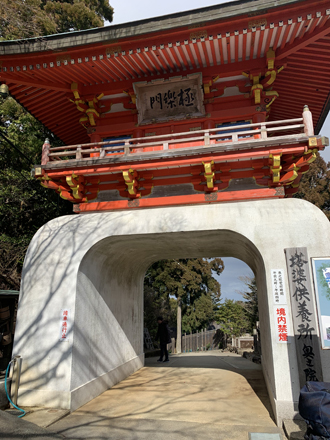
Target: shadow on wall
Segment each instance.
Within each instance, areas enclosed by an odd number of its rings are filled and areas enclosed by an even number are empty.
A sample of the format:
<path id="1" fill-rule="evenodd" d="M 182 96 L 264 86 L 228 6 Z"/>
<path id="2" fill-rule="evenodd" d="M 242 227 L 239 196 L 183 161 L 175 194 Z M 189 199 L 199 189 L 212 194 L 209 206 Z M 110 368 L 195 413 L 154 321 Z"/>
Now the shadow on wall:
<path id="1" fill-rule="evenodd" d="M 31 390 L 42 391 L 44 405 L 54 406 L 54 400 L 59 404 L 59 393 L 66 394 L 68 400 L 71 391 L 143 353 L 143 280 L 146 269 L 158 259 L 214 257 L 219 255 L 238 258 L 248 264 L 256 275 L 261 307 L 267 307 L 266 280 L 263 260 L 257 248 L 244 236 L 233 231 L 223 230 L 181 232 L 187 225 L 186 216 L 172 216 L 168 209 L 157 227 L 158 233 L 138 233 L 156 229 L 151 218 L 144 215 L 145 223 L 139 224 L 137 212 L 106 213 L 64 217 L 51 221 L 38 231 L 28 250 L 23 271 L 14 353 L 23 356 L 23 364 L 20 397 Z M 72 325 L 68 333 L 69 342 L 60 342 L 60 313 L 63 308 L 71 309 Z M 268 357 L 268 365 L 273 364 L 269 331 L 269 316 L 265 313 L 261 324 L 266 330 L 264 338 L 269 347 L 263 350 Z M 134 222 L 134 234 L 130 234 Z"/>

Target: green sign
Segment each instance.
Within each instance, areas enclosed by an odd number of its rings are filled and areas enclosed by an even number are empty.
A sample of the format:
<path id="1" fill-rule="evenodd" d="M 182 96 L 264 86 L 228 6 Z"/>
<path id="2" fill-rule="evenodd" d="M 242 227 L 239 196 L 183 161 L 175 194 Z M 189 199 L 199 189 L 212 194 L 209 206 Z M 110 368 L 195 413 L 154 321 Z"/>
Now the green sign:
<path id="1" fill-rule="evenodd" d="M 321 341 L 323 349 L 330 349 L 330 258 L 312 258 L 312 263 L 314 275 L 314 283 L 315 287 L 316 297 L 319 319 L 319 324 Z"/>

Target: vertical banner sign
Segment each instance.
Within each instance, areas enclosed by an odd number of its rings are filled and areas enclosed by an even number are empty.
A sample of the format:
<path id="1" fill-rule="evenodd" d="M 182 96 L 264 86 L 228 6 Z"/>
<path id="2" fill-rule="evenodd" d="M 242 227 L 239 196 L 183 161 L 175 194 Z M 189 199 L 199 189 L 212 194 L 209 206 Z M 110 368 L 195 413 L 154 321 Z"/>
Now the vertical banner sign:
<path id="1" fill-rule="evenodd" d="M 69 341 L 70 321 L 70 309 L 62 309 L 61 311 L 60 330 L 60 339 L 58 339 L 62 342 Z"/>
<path id="2" fill-rule="evenodd" d="M 284 269 L 271 269 L 272 281 L 273 296 L 274 310 L 275 323 L 276 333 L 276 337 L 277 343 L 288 343 L 288 333 L 290 333 L 289 325 L 288 312 L 287 301 L 284 282 Z"/>
<path id="3" fill-rule="evenodd" d="M 302 387 L 308 381 L 322 381 L 322 372 L 320 354 L 320 342 L 317 333 L 317 328 L 316 315 L 313 309 L 312 296 L 312 289 L 310 272 L 308 262 L 307 248 L 287 248 L 285 250 L 289 281 L 289 286 L 294 329 L 294 335 L 296 347 L 299 372 L 300 386 Z"/>

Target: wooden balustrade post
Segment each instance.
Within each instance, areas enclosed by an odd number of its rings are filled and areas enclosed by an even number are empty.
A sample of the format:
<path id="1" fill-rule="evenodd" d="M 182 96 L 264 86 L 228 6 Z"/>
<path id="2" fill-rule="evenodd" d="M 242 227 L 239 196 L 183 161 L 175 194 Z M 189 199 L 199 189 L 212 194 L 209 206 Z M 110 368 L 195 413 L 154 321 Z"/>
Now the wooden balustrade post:
<path id="1" fill-rule="evenodd" d="M 261 123 L 261 138 L 263 139 L 267 139 L 267 130 L 266 125 L 265 123 Z"/>
<path id="2" fill-rule="evenodd" d="M 232 141 L 233 143 L 237 143 L 238 141 L 238 134 L 237 133 L 233 133 L 231 137 L 232 137 Z"/>
<path id="3" fill-rule="evenodd" d="M 204 138 L 204 146 L 209 146 L 210 144 L 210 134 L 208 130 L 206 133 L 205 131 Z"/>
<path id="4" fill-rule="evenodd" d="M 81 147 L 82 146 L 78 146 L 76 150 L 76 160 L 80 160 L 82 158 Z"/>
<path id="5" fill-rule="evenodd" d="M 129 141 L 125 141 L 124 150 L 125 157 L 126 156 L 130 154 L 130 146 Z"/>
<path id="6" fill-rule="evenodd" d="M 90 136 L 91 142 L 92 143 L 94 144 L 102 141 L 101 137 L 100 135 L 96 133 L 92 133 Z M 100 156 L 100 152 L 90 153 L 90 157 L 98 157 Z M 92 149 L 98 149 L 99 147 L 98 145 L 94 146 L 93 144 Z"/>
<path id="7" fill-rule="evenodd" d="M 304 133 L 308 136 L 314 136 L 314 130 L 313 123 L 312 114 L 310 111 L 308 106 L 306 105 L 305 104 L 302 115 L 304 126 Z"/>
<path id="8" fill-rule="evenodd" d="M 45 165 L 49 162 L 49 158 L 50 146 L 49 140 L 50 139 L 46 138 L 42 148 L 42 154 L 41 165 Z"/>
<path id="9" fill-rule="evenodd" d="M 261 123 L 266 121 L 266 113 L 264 112 L 257 112 L 259 113 L 255 113 L 252 117 L 252 123 Z M 263 133 L 259 134 L 260 133 L 253 135 L 254 139 L 258 139 L 263 138 L 262 134 Z M 254 129 L 257 130 L 258 130 L 258 127 Z M 266 134 L 267 136 L 267 133 Z"/>

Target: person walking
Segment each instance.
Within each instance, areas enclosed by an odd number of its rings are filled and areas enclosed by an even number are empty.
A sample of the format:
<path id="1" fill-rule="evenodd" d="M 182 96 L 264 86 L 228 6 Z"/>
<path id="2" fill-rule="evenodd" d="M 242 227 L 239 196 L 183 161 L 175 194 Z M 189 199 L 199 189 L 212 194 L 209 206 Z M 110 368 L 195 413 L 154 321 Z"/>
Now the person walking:
<path id="1" fill-rule="evenodd" d="M 170 331 L 166 323 L 160 315 L 157 319 L 158 325 L 158 329 L 156 337 L 157 338 L 155 339 L 160 341 L 160 348 L 161 352 L 160 357 L 157 361 L 158 362 L 169 362 L 169 360 L 167 348 L 167 343 L 171 342 L 170 333 Z M 165 359 L 163 360 L 164 355 Z"/>

